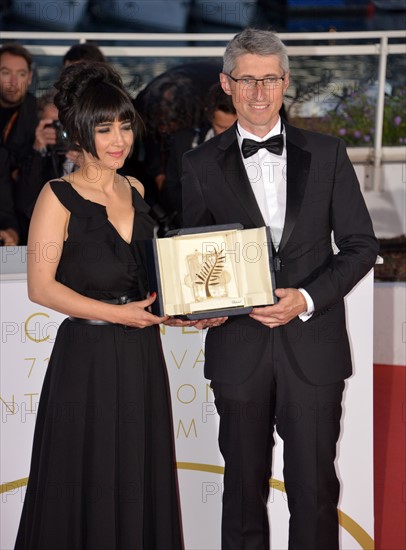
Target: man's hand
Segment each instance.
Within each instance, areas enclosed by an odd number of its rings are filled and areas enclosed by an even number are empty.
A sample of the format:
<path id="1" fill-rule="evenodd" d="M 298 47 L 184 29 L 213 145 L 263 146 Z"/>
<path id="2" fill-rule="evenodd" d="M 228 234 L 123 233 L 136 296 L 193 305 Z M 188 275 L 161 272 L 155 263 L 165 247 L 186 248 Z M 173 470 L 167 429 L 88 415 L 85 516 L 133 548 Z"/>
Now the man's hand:
<path id="1" fill-rule="evenodd" d="M 227 321 L 228 317 L 215 317 L 217 318 L 202 319 L 197 322 L 195 326 L 198 329 L 205 329 L 217 327 L 221 325 Z"/>
<path id="2" fill-rule="evenodd" d="M 34 149 L 38 151 L 45 148 L 49 145 L 55 145 L 57 140 L 57 136 L 56 129 L 52 126 L 53 120 L 44 118 L 40 120 L 36 128 L 35 134 Z"/>
<path id="3" fill-rule="evenodd" d="M 175 327 L 188 327 L 193 326 L 195 325 L 197 321 L 193 320 L 184 320 L 173 317 L 169 317 L 163 324 L 168 326 Z"/>
<path id="4" fill-rule="evenodd" d="M 286 324 L 303 312 L 307 311 L 307 304 L 303 295 L 299 290 L 292 288 L 281 288 L 275 290 L 275 294 L 279 299 L 277 304 L 269 306 L 254 308 L 250 314 L 252 318 L 271 328 L 274 328 Z"/>
<path id="5" fill-rule="evenodd" d="M 165 181 L 165 174 L 157 174 L 159 175 L 155 176 L 155 183 L 158 190 L 159 191 L 161 191 L 164 185 Z"/>
<path id="6" fill-rule="evenodd" d="M 5 246 L 14 246 L 18 245 L 19 237 L 17 232 L 13 229 L 9 228 L 9 229 L 0 230 L 0 242 Z"/>
<path id="7" fill-rule="evenodd" d="M 83 162 L 83 155 L 82 151 L 72 150 L 68 150 L 65 155 L 67 160 L 71 161 L 75 166 L 80 167 Z"/>
<path id="8" fill-rule="evenodd" d="M 196 320 L 182 320 L 171 317 L 163 323 L 168 326 L 177 327 L 188 327 L 192 326 L 198 329 L 202 329 L 211 328 L 219 326 L 225 322 L 229 317 L 223 317 L 206 319 Z"/>

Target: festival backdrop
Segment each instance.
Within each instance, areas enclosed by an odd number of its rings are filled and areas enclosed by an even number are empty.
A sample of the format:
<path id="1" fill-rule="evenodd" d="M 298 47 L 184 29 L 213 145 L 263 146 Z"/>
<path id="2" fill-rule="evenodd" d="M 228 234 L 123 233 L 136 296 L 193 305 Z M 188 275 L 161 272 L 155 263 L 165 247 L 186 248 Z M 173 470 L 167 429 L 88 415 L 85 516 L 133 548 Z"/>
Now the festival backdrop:
<path id="1" fill-rule="evenodd" d="M 12 550 L 26 489 L 33 432 L 42 384 L 58 326 L 64 316 L 30 302 L 27 296 L 25 274 L 1 275 L 1 379 L 0 394 L 1 416 L 1 505 L 0 514 L 1 550 Z M 173 328 L 161 326 L 161 333 L 171 389 L 174 431 L 182 513 L 186 550 L 220 550 L 220 536 L 223 461 L 217 445 L 218 417 L 209 383 L 203 376 L 205 332 L 189 328 Z M 346 383 L 342 431 L 338 447 L 337 467 L 342 486 L 339 508 L 341 546 L 343 550 L 373 549 L 373 469 L 372 364 L 373 276 L 370 272 L 346 298 L 349 330 L 356 373 Z M 286 495 L 284 491 L 282 458 L 283 442 L 276 436 L 273 476 L 270 482 L 269 514 L 271 525 L 271 547 L 275 549 L 287 548 L 288 514 Z"/>

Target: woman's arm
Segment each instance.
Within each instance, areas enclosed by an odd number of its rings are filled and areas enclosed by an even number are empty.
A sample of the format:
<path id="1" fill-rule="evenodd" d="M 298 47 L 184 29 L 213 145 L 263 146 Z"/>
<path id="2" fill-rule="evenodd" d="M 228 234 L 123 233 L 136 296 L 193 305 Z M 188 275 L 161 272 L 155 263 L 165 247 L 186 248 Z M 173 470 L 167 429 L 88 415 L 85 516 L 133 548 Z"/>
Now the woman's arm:
<path id="1" fill-rule="evenodd" d="M 83 296 L 55 280 L 55 278 L 68 228 L 69 218 L 69 212 L 59 201 L 50 186 L 46 184 L 40 194 L 33 213 L 30 226 L 27 249 L 28 291 L 29 298 L 34 302 L 68 315 L 88 319 L 97 319 L 141 328 L 163 322 L 166 318 L 157 317 L 144 309 L 155 300 L 155 296 L 140 301 L 122 305 L 109 304 Z"/>

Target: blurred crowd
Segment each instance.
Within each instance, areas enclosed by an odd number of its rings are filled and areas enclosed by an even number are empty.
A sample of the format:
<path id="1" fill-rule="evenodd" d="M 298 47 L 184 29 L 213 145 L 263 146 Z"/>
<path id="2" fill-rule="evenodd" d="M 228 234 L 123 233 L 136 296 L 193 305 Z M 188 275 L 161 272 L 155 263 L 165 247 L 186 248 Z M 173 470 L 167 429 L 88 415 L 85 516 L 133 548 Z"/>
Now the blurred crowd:
<path id="1" fill-rule="evenodd" d="M 181 161 L 183 153 L 231 126 L 237 118 L 230 98 L 222 90 L 218 81 L 221 67 L 217 62 L 195 62 L 170 69 L 147 84 L 133 101 L 144 123 L 144 129 L 137 137 L 135 145 L 121 172 L 139 179 L 146 189 L 146 199 L 156 220 L 160 235 L 182 224 L 181 181 Z M 34 204 L 44 184 L 51 179 L 63 177 L 79 167 L 81 156 L 74 143 L 69 143 L 58 119 L 58 111 L 54 103 L 55 90 L 51 88 L 36 98 L 29 90 L 33 76 L 32 57 L 28 50 L 16 42 L 2 44 L 0 48 L 0 245 L 25 245 Z M 89 43 L 72 45 L 63 58 L 63 66 L 82 60 L 107 62 L 97 44 Z"/>

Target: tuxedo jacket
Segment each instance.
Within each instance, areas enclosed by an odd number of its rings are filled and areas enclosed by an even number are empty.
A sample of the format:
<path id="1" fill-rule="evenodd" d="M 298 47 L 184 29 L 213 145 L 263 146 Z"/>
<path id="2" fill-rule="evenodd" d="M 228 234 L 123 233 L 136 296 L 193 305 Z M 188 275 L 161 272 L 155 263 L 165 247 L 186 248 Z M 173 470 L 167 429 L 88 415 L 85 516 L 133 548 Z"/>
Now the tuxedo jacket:
<path id="1" fill-rule="evenodd" d="M 329 384 L 347 378 L 352 372 L 350 348 L 346 328 L 344 297 L 374 265 L 378 251 L 378 245 L 356 175 L 347 154 L 344 142 L 338 138 L 299 129 L 285 123 L 287 155 L 286 181 L 287 197 L 285 221 L 278 253 L 281 268 L 275 274 L 277 288 L 304 288 L 312 297 L 315 307 L 314 315 L 305 323 L 297 317 L 282 327 L 271 329 L 245 315 L 230 317 L 226 324 L 208 331 L 205 350 L 205 375 L 208 379 L 231 384 L 245 382 L 253 372 L 259 359 L 268 352 L 276 330 L 280 336 L 274 341 L 284 346 L 291 365 L 303 379 L 315 385 Z M 228 130 L 186 153 L 183 158 L 182 186 L 184 227 L 196 227 L 220 224 L 240 223 L 246 228 L 266 226 L 245 171 L 234 125 Z M 332 245 L 332 233 L 339 252 L 334 255 Z"/>

